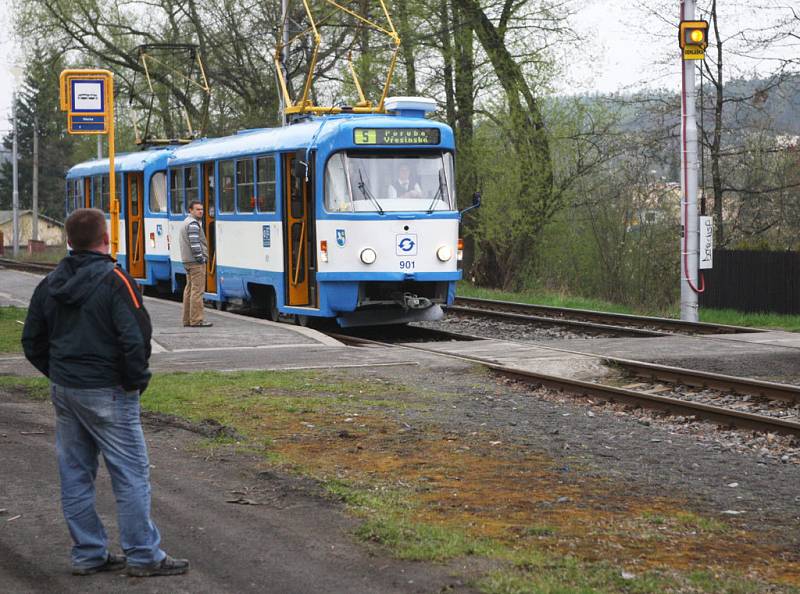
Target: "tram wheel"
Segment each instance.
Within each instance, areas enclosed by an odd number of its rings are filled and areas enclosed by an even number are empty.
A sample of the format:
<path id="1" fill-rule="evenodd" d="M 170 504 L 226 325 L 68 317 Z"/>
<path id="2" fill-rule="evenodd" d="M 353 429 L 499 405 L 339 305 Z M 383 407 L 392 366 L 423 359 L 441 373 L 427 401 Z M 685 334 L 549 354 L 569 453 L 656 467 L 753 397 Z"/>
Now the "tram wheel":
<path id="1" fill-rule="evenodd" d="M 269 301 L 268 310 L 268 317 L 271 321 L 278 322 L 280 313 L 278 308 L 276 299 L 274 297 Z"/>

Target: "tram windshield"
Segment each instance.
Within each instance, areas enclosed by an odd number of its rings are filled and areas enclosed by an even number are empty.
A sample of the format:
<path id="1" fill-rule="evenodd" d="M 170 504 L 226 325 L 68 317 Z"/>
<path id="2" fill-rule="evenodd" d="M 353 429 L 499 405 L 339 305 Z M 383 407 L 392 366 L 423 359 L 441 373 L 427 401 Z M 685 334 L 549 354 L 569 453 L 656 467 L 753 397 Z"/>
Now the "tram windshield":
<path id="1" fill-rule="evenodd" d="M 424 211 L 429 212 L 455 209 L 454 175 L 452 154 L 448 152 L 411 154 L 407 153 L 369 153 L 348 151 L 335 153 L 327 162 L 325 176 L 325 205 L 328 212 L 373 212 Z"/>

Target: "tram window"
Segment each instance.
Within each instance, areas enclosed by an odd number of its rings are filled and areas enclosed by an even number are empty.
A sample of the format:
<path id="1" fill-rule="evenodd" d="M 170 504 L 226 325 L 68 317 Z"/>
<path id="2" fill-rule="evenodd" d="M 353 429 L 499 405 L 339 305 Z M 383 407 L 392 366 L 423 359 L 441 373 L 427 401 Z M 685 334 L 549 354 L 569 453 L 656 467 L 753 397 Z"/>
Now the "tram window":
<path id="1" fill-rule="evenodd" d="M 199 191 L 197 169 L 195 166 L 190 166 L 183 169 L 184 188 L 185 196 L 185 204 L 189 204 L 193 201 L 199 200 Z"/>
<path id="2" fill-rule="evenodd" d="M 167 197 L 166 184 L 166 174 L 163 172 L 157 172 L 151 177 L 150 184 L 149 208 L 152 213 L 157 213 L 166 212 Z"/>
<path id="3" fill-rule="evenodd" d="M 219 191 L 219 210 L 223 213 L 230 213 L 234 212 L 235 195 L 234 188 L 234 161 L 221 161 L 219 165 L 220 186 Z"/>
<path id="4" fill-rule="evenodd" d="M 352 200 L 348 182 L 348 178 L 345 166 L 344 153 L 336 153 L 329 160 L 326 169 L 325 177 L 326 201 L 326 208 L 331 212 L 352 211 Z"/>
<path id="5" fill-rule="evenodd" d="M 110 195 L 110 191 L 109 176 L 105 175 L 101 177 L 102 190 L 101 209 L 104 212 L 109 212 Z"/>
<path id="6" fill-rule="evenodd" d="M 130 206 L 131 204 L 130 215 L 133 216 L 138 216 L 140 208 L 139 199 L 139 179 L 137 175 L 133 174 L 130 183 L 129 187 L 130 193 Z"/>
<path id="7" fill-rule="evenodd" d="M 104 200 L 107 195 L 107 181 L 105 176 L 92 176 L 92 198 L 91 203 L 92 207 L 105 211 L 106 211 Z"/>
<path id="8" fill-rule="evenodd" d="M 253 169 L 253 159 L 247 159 L 245 160 L 240 160 L 236 162 L 236 186 L 237 208 L 238 212 L 243 213 L 253 212 L 255 205 Z"/>
<path id="9" fill-rule="evenodd" d="M 174 214 L 180 214 L 184 211 L 183 206 L 183 196 L 181 186 L 182 175 L 180 170 L 169 170 L 170 186 L 170 194 L 169 198 L 170 200 L 171 212 Z"/>
<path id="10" fill-rule="evenodd" d="M 72 187 L 71 192 L 72 196 L 72 200 L 69 205 L 70 211 L 75 209 L 84 207 L 84 178 L 79 178 L 71 181 Z"/>
<path id="11" fill-rule="evenodd" d="M 332 155 L 326 164 L 325 177 L 325 205 L 327 210 L 332 212 L 410 211 L 450 210 L 454 208 L 454 179 L 452 154 L 448 152 L 423 152 L 372 153 L 364 151 L 349 151 Z"/>
<path id="12" fill-rule="evenodd" d="M 66 185 L 66 209 L 68 214 L 73 211 L 75 207 L 74 200 L 74 184 L 72 180 L 67 180 Z"/>
<path id="13" fill-rule="evenodd" d="M 257 186 L 256 191 L 257 201 L 257 205 L 259 212 L 275 212 L 276 194 L 276 184 L 275 175 L 276 171 L 275 160 L 272 156 L 257 158 Z"/>

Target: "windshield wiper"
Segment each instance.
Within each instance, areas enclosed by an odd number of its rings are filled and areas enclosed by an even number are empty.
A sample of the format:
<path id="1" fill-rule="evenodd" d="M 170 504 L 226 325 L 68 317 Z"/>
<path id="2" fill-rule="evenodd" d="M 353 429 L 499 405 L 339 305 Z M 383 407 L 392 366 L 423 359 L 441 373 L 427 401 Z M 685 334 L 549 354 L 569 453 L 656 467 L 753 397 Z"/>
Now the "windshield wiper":
<path id="1" fill-rule="evenodd" d="M 359 166 L 359 178 L 360 180 L 357 186 L 361 192 L 363 196 L 372 202 L 378 210 L 379 214 L 383 215 L 384 211 L 375 197 L 372 195 L 364 181 L 362 170 Z"/>
<path id="2" fill-rule="evenodd" d="M 444 200 L 445 193 L 447 192 L 447 184 L 445 175 L 443 169 L 439 169 L 438 175 L 439 181 L 438 188 L 427 210 L 427 214 L 431 214 L 433 212 L 435 203 L 440 199 Z"/>

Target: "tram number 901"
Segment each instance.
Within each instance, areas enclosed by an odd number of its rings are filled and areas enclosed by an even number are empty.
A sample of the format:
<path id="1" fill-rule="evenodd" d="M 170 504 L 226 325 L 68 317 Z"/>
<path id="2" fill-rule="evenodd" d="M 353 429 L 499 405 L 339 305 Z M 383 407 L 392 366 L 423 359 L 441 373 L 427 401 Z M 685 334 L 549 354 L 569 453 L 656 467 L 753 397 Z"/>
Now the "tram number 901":
<path id="1" fill-rule="evenodd" d="M 401 260 L 399 264 L 400 264 L 400 268 L 404 270 L 411 270 L 415 268 L 415 261 L 411 260 Z"/>

